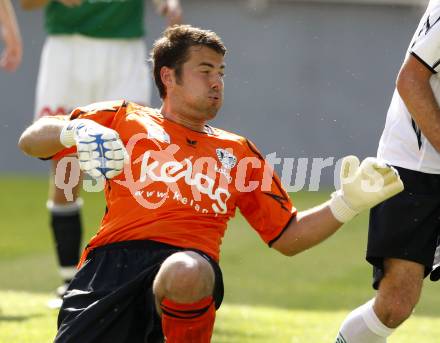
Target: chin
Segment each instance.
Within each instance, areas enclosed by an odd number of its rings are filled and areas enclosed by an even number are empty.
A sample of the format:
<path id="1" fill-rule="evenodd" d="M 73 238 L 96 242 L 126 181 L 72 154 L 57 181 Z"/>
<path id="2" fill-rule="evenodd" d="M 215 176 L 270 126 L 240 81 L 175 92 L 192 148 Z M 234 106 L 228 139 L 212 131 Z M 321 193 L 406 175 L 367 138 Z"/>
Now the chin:
<path id="1" fill-rule="evenodd" d="M 217 109 L 210 109 L 206 111 L 206 119 L 209 120 L 214 119 L 216 116 L 219 110 L 219 109 L 215 108 Z"/>

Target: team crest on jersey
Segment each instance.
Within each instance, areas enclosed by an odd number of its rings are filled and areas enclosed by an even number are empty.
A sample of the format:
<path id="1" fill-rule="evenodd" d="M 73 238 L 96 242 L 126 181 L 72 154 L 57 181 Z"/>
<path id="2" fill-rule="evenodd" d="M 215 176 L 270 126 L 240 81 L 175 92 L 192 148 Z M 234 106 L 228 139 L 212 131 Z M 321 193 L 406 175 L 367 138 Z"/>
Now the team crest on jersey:
<path id="1" fill-rule="evenodd" d="M 222 164 L 222 166 L 226 169 L 231 169 L 235 166 L 237 162 L 237 158 L 231 153 L 224 149 L 219 148 L 215 150 L 218 158 Z"/>
<path id="2" fill-rule="evenodd" d="M 148 138 L 149 139 L 151 139 L 158 140 L 158 141 L 170 144 L 170 138 L 169 134 L 162 129 L 162 128 L 151 125 L 149 125 L 147 130 Z"/>

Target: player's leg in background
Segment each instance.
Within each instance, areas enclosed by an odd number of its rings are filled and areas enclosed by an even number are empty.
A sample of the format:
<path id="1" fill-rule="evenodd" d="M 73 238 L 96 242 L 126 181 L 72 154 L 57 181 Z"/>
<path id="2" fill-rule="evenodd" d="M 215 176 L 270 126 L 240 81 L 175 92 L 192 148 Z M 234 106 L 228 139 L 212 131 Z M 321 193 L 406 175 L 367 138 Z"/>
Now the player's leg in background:
<path id="1" fill-rule="evenodd" d="M 52 161 L 52 165 L 51 174 L 49 182 L 49 195 L 47 203 L 47 207 L 49 211 L 51 227 L 56 251 L 58 266 L 58 270 L 63 284 L 56 291 L 60 297 L 63 295 L 69 283 L 73 278 L 76 272 L 76 266 L 79 260 L 81 246 L 82 230 L 81 215 L 82 199 L 79 197 L 80 183 L 81 178 L 73 174 L 79 174 L 79 166 L 76 158 L 71 158 L 72 163 L 64 164 L 66 168 L 57 168 L 60 161 Z M 58 188 L 55 181 L 55 177 L 62 180 L 64 185 L 70 185 L 74 178 L 75 185 L 66 193 L 65 189 Z"/>
<path id="2" fill-rule="evenodd" d="M 212 266 L 206 259 L 196 252 L 176 252 L 165 260 L 158 273 L 154 282 L 153 289 L 156 299 L 156 307 L 162 318 L 162 327 L 167 343 L 210 343 L 215 319 L 215 305 L 213 295 L 216 277 Z"/>
<path id="3" fill-rule="evenodd" d="M 423 265 L 414 262 L 398 259 L 384 259 L 384 274 L 379 284 L 379 287 L 375 298 L 351 312 L 346 318 L 342 324 L 337 338 L 335 343 L 385 343 L 389 335 L 410 316 L 417 303 L 419 300 L 422 288 L 425 268 Z"/>
<path id="4" fill-rule="evenodd" d="M 90 90 L 89 82 L 83 82 L 84 75 L 93 80 L 93 66 L 90 66 L 87 49 L 82 46 L 82 41 L 78 41 L 77 37 L 72 35 L 61 35 L 57 36 L 48 36 L 44 45 L 41 56 L 36 92 L 35 120 L 43 116 L 60 115 L 68 115 L 73 108 L 90 103 Z M 74 276 L 79 256 L 82 229 L 80 217 L 80 212 L 82 201 L 78 198 L 79 184 L 72 189 L 72 198 L 66 198 L 64 190 L 55 186 L 55 171 L 59 162 L 53 161 L 51 167 L 51 176 L 49 182 L 49 194 L 47 203 L 57 256 L 62 284 L 57 290 L 58 295 L 62 295 L 66 285 Z M 63 168 L 60 176 L 66 184 L 70 184 L 69 179 L 72 166 L 67 163 L 67 168 Z M 61 303 L 55 299 L 49 303 L 49 307 L 58 307 Z M 80 61 L 77 56 L 81 57 Z"/>

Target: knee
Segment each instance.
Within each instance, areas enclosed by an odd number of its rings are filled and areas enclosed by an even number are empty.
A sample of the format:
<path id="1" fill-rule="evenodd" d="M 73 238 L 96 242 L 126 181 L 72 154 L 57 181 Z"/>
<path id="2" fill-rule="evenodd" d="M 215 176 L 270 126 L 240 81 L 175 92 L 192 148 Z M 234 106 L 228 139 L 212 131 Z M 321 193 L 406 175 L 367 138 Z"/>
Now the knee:
<path id="1" fill-rule="evenodd" d="M 207 296 L 212 295 L 214 286 L 215 279 L 214 272 L 209 262 L 201 256 L 194 252 L 189 251 L 185 252 L 179 252 L 172 255 L 165 260 L 160 269 L 153 284 L 153 290 L 159 303 L 166 297 L 180 303 L 190 303 L 195 302 Z"/>
<path id="2" fill-rule="evenodd" d="M 424 266 L 415 262 L 401 260 L 399 259 L 386 259 L 384 262 L 385 274 L 380 283 L 378 292 L 376 298 L 374 308 L 376 313 L 383 324 L 390 328 L 395 328 L 405 321 L 412 313 L 420 297 L 423 283 Z"/>
<path id="3" fill-rule="evenodd" d="M 408 296 L 408 294 L 400 294 L 400 292 L 396 292 L 393 296 L 388 296 L 385 298 L 378 296 L 375 303 L 375 309 L 380 319 L 384 325 L 390 328 L 395 328 L 397 327 L 410 317 L 416 305 L 417 301 L 415 300 L 411 300 Z"/>

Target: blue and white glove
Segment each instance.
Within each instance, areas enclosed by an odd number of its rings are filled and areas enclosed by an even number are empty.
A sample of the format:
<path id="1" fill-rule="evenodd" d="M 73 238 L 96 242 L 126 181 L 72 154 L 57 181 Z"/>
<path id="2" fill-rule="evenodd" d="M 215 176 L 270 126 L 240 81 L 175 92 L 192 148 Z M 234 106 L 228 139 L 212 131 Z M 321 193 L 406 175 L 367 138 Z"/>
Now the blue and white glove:
<path id="1" fill-rule="evenodd" d="M 375 158 L 370 157 L 360 162 L 356 156 L 347 156 L 342 161 L 340 177 L 341 184 L 341 188 L 332 194 L 332 198 L 330 201 L 330 208 L 334 216 L 339 222 L 344 223 L 350 220 L 362 211 L 372 208 L 381 202 L 401 192 L 405 188 L 398 173 L 394 168 Z"/>
<path id="2" fill-rule="evenodd" d="M 124 163 L 128 162 L 128 155 L 118 133 L 91 120 L 85 119 L 76 119 L 67 123 L 60 133 L 60 142 L 66 147 L 70 147 L 76 144 L 80 169 L 93 177 L 98 178 L 102 176 L 108 179 L 113 178 L 121 173 L 124 167 Z"/>

